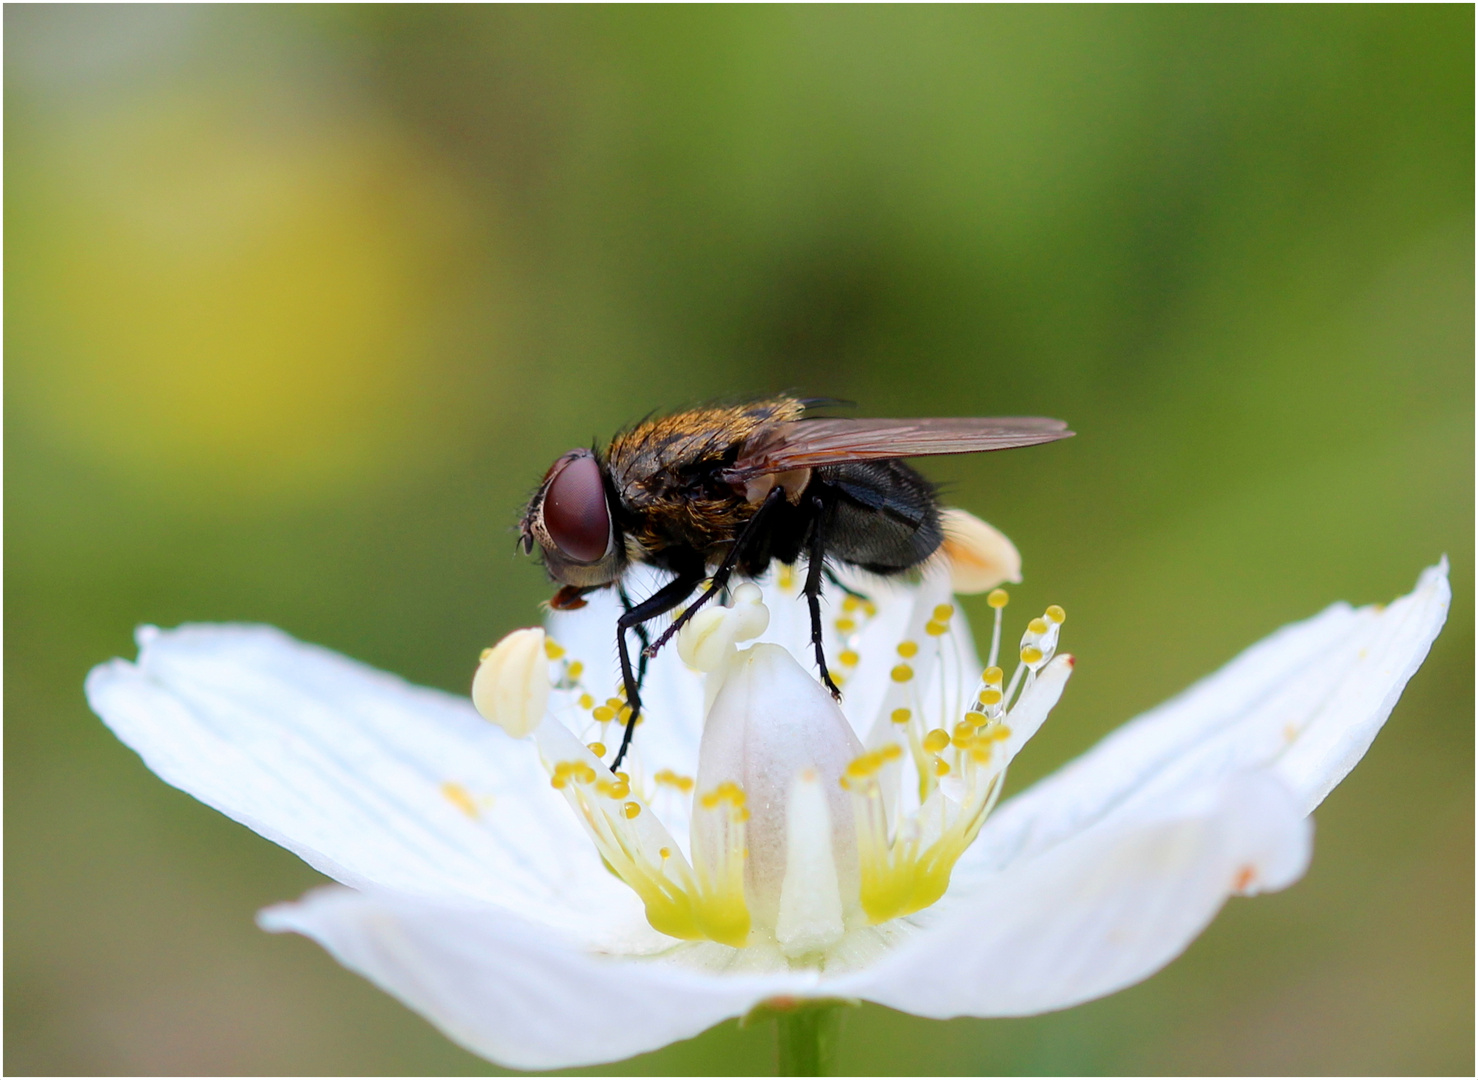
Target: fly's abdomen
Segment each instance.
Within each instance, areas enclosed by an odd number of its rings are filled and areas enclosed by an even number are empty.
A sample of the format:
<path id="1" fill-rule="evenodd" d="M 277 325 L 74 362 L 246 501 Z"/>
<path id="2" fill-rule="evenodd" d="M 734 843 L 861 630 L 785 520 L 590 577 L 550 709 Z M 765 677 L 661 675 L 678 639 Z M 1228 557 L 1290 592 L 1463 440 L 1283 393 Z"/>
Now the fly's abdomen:
<path id="1" fill-rule="evenodd" d="M 816 480 L 830 489 L 831 503 L 825 532 L 828 555 L 876 573 L 889 574 L 917 566 L 932 555 L 944 540 L 933 486 L 917 472 L 899 460 L 881 460 L 818 468 Z"/>

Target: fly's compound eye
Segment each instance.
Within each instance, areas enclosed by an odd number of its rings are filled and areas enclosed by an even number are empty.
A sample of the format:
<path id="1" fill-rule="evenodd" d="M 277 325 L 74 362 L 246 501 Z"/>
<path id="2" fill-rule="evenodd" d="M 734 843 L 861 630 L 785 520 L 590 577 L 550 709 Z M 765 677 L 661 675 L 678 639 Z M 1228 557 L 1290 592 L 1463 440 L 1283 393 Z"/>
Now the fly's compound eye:
<path id="1" fill-rule="evenodd" d="M 599 463 L 589 451 L 577 451 L 568 456 L 548 484 L 543 501 L 543 522 L 549 537 L 565 557 L 575 562 L 588 564 L 600 561 L 608 552 L 612 541 L 611 519 Z"/>

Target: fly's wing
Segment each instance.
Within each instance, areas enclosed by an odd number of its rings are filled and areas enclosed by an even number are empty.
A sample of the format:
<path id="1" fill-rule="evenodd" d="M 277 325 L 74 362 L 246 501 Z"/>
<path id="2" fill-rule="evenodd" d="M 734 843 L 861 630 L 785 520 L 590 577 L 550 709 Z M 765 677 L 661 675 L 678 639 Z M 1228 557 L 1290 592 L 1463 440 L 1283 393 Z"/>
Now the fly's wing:
<path id="1" fill-rule="evenodd" d="M 759 476 L 854 461 L 981 452 L 1046 443 L 1073 436 L 1062 420 L 1038 417 L 991 418 L 849 419 L 830 418 L 792 421 L 773 425 L 743 449 L 734 463 L 721 474 L 727 482 L 741 483 Z"/>

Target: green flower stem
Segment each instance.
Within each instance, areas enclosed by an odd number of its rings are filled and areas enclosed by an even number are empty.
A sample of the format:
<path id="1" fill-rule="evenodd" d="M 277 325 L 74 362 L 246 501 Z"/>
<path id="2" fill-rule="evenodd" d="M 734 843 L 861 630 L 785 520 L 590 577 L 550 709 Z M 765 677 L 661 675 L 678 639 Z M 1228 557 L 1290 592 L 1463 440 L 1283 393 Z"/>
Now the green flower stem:
<path id="1" fill-rule="evenodd" d="M 776 1012 L 778 1064 L 777 1076 L 834 1076 L 843 1012 L 843 1003 L 827 1001 L 800 1005 L 789 1010 Z"/>

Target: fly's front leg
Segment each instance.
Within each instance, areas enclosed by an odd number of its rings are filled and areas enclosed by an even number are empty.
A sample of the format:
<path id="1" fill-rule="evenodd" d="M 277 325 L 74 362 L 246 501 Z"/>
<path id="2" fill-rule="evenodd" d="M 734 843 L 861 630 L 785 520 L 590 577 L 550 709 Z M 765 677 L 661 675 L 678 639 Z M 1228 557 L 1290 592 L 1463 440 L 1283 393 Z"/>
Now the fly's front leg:
<path id="1" fill-rule="evenodd" d="M 638 654 L 636 674 L 636 680 L 638 691 L 643 687 L 649 658 L 646 651 L 650 646 L 650 635 L 644 623 L 637 623 L 632 628 L 636 635 L 641 648 Z M 628 614 L 634 610 L 635 606 L 623 584 L 618 586 L 618 597 L 622 605 L 623 612 Z"/>
<path id="2" fill-rule="evenodd" d="M 637 628 L 639 635 L 641 625 L 681 604 L 703 580 L 703 571 L 701 567 L 694 571 L 681 574 L 645 600 L 626 611 L 618 620 L 617 644 L 624 689 L 631 713 L 626 723 L 619 748 L 611 766 L 613 770 L 619 766 L 628 751 L 641 710 L 640 691 L 641 676 L 633 669 L 626 634 L 628 629 Z M 639 673 L 644 676 L 645 666 L 644 661 Z"/>
<path id="3" fill-rule="evenodd" d="M 702 606 L 724 589 L 748 542 L 759 530 L 760 523 L 770 509 L 785 493 L 779 486 L 773 488 L 736 538 L 724 560 L 715 573 L 707 590 L 675 620 L 664 631 L 656 641 L 644 648 L 644 656 L 651 657 L 700 610 Z"/>
<path id="4" fill-rule="evenodd" d="M 808 568 L 804 591 L 808 603 L 811 622 L 811 640 L 821 680 L 835 699 L 840 700 L 841 694 L 830 675 L 824 654 L 823 637 L 823 628 L 819 603 L 824 570 L 824 531 L 827 507 L 826 501 L 820 495 L 814 495 L 811 500 L 815 515 L 808 558 Z"/>

